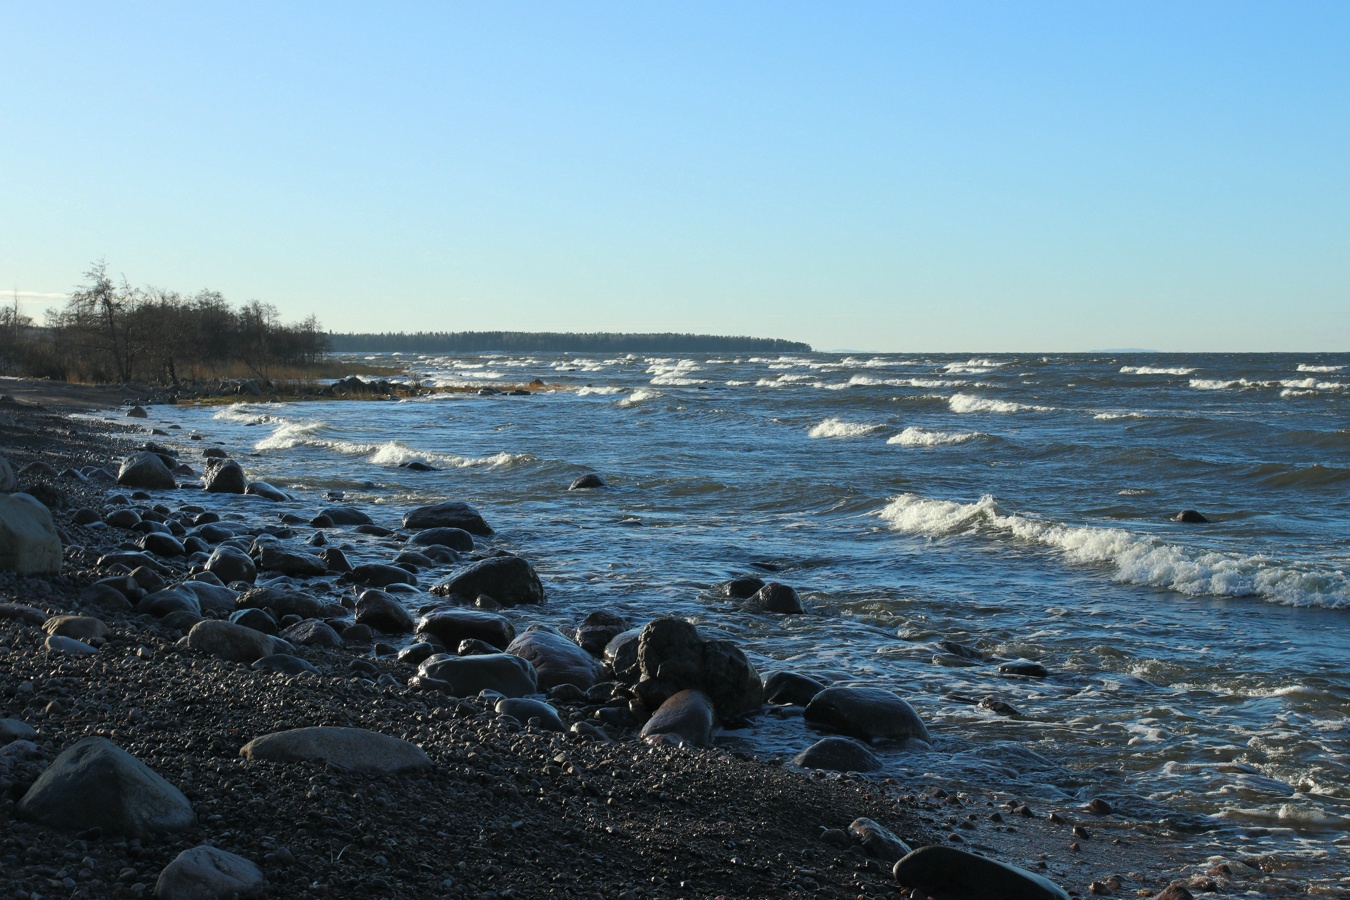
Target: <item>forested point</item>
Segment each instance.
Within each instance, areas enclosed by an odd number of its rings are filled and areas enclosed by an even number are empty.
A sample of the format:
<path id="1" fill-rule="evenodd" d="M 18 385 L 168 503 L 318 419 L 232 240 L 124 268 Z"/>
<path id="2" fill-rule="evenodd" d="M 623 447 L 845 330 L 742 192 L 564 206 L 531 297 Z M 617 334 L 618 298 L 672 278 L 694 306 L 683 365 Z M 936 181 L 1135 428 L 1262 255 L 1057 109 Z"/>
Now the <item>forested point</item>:
<path id="1" fill-rule="evenodd" d="M 766 338 L 670 333 L 585 333 L 479 331 L 471 332 L 360 333 L 335 333 L 328 335 L 330 349 L 337 352 L 403 352 L 426 353 L 490 352 L 681 353 L 690 352 L 741 353 L 809 353 L 813 349 L 806 343 Z"/>
<path id="2" fill-rule="evenodd" d="M 219 292 L 204 290 L 190 296 L 159 288 L 132 287 L 124 278 L 119 284 L 109 276 L 106 263 L 99 260 L 85 274 L 86 282 L 72 293 L 64 308 L 49 310 L 42 325 L 19 313 L 18 305 L 0 310 L 0 372 L 74 382 L 173 385 L 226 377 L 247 377 L 268 386 L 277 378 L 302 376 L 318 364 L 328 349 L 328 336 L 313 314 L 298 324 L 281 323 L 276 307 L 255 300 L 234 308 Z"/>

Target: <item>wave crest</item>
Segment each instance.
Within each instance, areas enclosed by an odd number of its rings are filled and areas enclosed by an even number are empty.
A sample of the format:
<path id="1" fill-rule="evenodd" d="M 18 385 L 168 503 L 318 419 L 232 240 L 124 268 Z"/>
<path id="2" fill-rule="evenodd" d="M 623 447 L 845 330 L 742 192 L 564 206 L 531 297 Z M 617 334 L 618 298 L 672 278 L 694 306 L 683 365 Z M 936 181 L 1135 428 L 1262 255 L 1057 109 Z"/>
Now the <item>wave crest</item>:
<path id="1" fill-rule="evenodd" d="M 852 423 L 836 418 L 827 418 L 808 430 L 808 437 L 815 438 L 849 438 L 862 436 L 873 433 L 885 427 L 884 425 L 864 423 Z"/>

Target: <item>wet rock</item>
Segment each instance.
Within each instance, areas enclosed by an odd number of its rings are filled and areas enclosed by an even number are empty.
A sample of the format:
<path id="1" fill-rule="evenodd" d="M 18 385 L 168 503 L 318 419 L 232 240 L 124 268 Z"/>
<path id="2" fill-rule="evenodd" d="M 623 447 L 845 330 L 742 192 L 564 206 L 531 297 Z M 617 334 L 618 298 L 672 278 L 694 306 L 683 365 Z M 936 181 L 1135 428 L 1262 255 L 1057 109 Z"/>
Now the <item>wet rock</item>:
<path id="1" fill-rule="evenodd" d="M 824 737 L 795 756 L 793 760 L 794 765 L 801 767 L 846 772 L 871 772 L 881 770 L 882 766 L 880 759 L 862 744 L 850 738 L 836 736 Z"/>
<path id="2" fill-rule="evenodd" d="M 935 845 L 920 848 L 907 855 L 894 866 L 893 875 L 902 886 L 922 891 L 931 897 L 943 900 L 990 900 L 995 897 L 1004 900 L 1069 900 L 1069 895 L 1047 879 L 1017 867 L 989 859 L 951 847 Z"/>
<path id="3" fill-rule="evenodd" d="M 61 753 L 25 794 L 17 808 L 19 816 L 59 829 L 77 831 L 99 828 L 106 834 L 137 836 L 185 829 L 195 825 L 196 816 L 186 796 L 139 760 L 106 739 L 90 736 L 74 744 Z"/>
<path id="4" fill-rule="evenodd" d="M 436 654 L 423 661 L 419 667 L 419 674 L 449 685 L 449 691 L 457 696 L 474 696 L 484 690 L 496 691 L 507 697 L 520 697 L 539 692 L 536 670 L 529 662 L 512 654 L 499 653 L 464 657 Z"/>
<path id="5" fill-rule="evenodd" d="M 95 617 L 88 616 L 62 615 L 47 620 L 42 627 L 47 634 L 63 636 L 86 642 L 102 640 L 109 634 L 108 626 L 101 620 Z"/>
<path id="6" fill-rule="evenodd" d="M 400 663 L 416 666 L 439 650 L 429 642 L 417 642 L 407 646 L 397 653 L 397 658 Z"/>
<path id="7" fill-rule="evenodd" d="M 315 674 L 319 671 L 317 667 L 305 660 L 288 653 L 273 653 L 265 656 L 254 661 L 251 666 L 252 670 L 288 675 Z"/>
<path id="8" fill-rule="evenodd" d="M 1023 659 L 1020 659 L 998 665 L 999 674 L 1013 676 L 1043 678 L 1048 677 L 1051 672 L 1042 664 Z"/>
<path id="9" fill-rule="evenodd" d="M 634 628 L 616 635 L 606 646 L 604 652 L 605 663 L 617 679 L 627 684 L 635 684 L 641 676 L 638 653 L 642 628 Z"/>
<path id="10" fill-rule="evenodd" d="M 420 507 L 409 512 L 402 518 L 402 523 L 405 528 L 418 529 L 445 527 L 458 528 L 475 535 L 490 535 L 494 533 L 476 509 L 469 504 L 457 501 L 445 501 L 437 504 Z"/>
<path id="11" fill-rule="evenodd" d="M 899 740 L 917 738 L 926 742 L 931 741 L 926 728 L 910 704 L 889 690 L 863 687 L 829 687 L 818 693 L 805 708 L 803 716 L 805 721 L 867 741 L 880 739 Z"/>
<path id="12" fill-rule="evenodd" d="M 119 508 L 109 512 L 102 518 L 108 526 L 123 529 L 130 529 L 141 522 L 139 514 L 134 510 L 127 508 Z"/>
<path id="13" fill-rule="evenodd" d="M 998 715 L 1011 718 L 1018 718 L 1022 715 L 1017 709 L 1010 704 L 1006 702 L 990 696 L 980 699 L 978 706 L 993 712 Z"/>
<path id="14" fill-rule="evenodd" d="M 498 614 L 478 610 L 455 608 L 441 608 L 433 610 L 422 617 L 417 626 L 417 632 L 433 636 L 445 646 L 454 647 L 465 639 L 480 639 L 498 649 L 506 649 L 516 637 L 515 628 L 509 620 Z"/>
<path id="15" fill-rule="evenodd" d="M 594 489 L 603 488 L 607 486 L 605 481 L 599 475 L 592 473 L 588 473 L 577 478 L 569 485 L 568 490 L 573 491 L 587 489 Z"/>
<path id="16" fill-rule="evenodd" d="M 734 599 L 748 599 L 765 587 L 766 583 L 762 579 L 751 576 L 735 578 L 717 585 L 713 592 Z"/>
<path id="17" fill-rule="evenodd" d="M 45 649 L 49 652 L 72 656 L 86 656 L 98 653 L 97 648 L 76 639 L 57 635 L 49 635 L 44 642 Z"/>
<path id="18" fill-rule="evenodd" d="M 272 544 L 263 544 L 256 563 L 258 568 L 264 571 L 273 571 L 296 577 L 309 577 L 325 575 L 328 571 L 328 565 L 319 557 L 312 554 L 289 550 Z"/>
<path id="19" fill-rule="evenodd" d="M 667 699 L 685 688 L 702 690 L 708 695 L 722 720 L 758 710 L 763 702 L 763 686 L 759 675 L 742 651 L 727 641 L 703 639 L 692 624 L 678 619 L 664 618 L 648 623 L 640 633 L 638 651 L 640 679 L 635 689 L 649 708 L 658 708 Z"/>
<path id="20" fill-rule="evenodd" d="M 263 897 L 266 891 L 267 880 L 261 868 L 250 860 L 208 845 L 201 845 L 181 852 L 161 872 L 153 889 L 156 900 L 230 900 Z"/>
<path id="21" fill-rule="evenodd" d="M 652 742 L 659 738 L 675 737 L 686 743 L 696 747 L 706 747 L 711 744 L 716 715 L 712 702 L 702 690 L 688 689 L 676 693 L 664 701 L 640 731 L 641 739 Z"/>
<path id="22" fill-rule="evenodd" d="M 212 493 L 244 494 L 247 486 L 247 479 L 239 463 L 231 459 L 219 459 L 213 458 L 207 460 L 206 469 L 202 476 L 202 483 L 205 491 Z"/>
<path id="23" fill-rule="evenodd" d="M 124 417 L 141 418 L 148 418 L 148 413 L 141 405 L 136 405 L 127 410 Z"/>
<path id="24" fill-rule="evenodd" d="M 443 546 L 459 552 L 471 553 L 475 548 L 473 535 L 461 528 L 449 527 L 438 527 L 424 530 L 413 535 L 409 541 L 411 546 Z"/>
<path id="25" fill-rule="evenodd" d="M 294 645 L 305 646 L 324 647 L 332 649 L 338 649 L 344 646 L 344 640 L 335 629 L 321 619 L 305 619 L 282 630 L 280 636 Z"/>
<path id="26" fill-rule="evenodd" d="M 349 506 L 332 506 L 320 511 L 319 516 L 327 519 L 331 526 L 349 526 L 374 524 L 369 515 L 362 511 Z"/>
<path id="27" fill-rule="evenodd" d="M 12 571 L 20 575 L 53 575 L 60 573 L 62 562 L 62 544 L 48 509 L 28 494 L 15 493 L 0 496 L 0 570 Z"/>
<path id="28" fill-rule="evenodd" d="M 384 591 L 376 590 L 366 590 L 360 595 L 355 608 L 355 622 L 389 634 L 403 634 L 413 632 L 415 625 L 414 620 L 404 606 Z"/>
<path id="29" fill-rule="evenodd" d="M 216 548 L 204 565 L 205 570 L 214 574 L 227 584 L 237 581 L 252 583 L 256 580 L 257 574 L 256 564 L 245 552 L 235 547 L 221 546 Z"/>
<path id="30" fill-rule="evenodd" d="M 216 620 L 204 620 L 193 625 L 185 639 L 187 648 L 218 658 L 241 663 L 252 663 L 258 659 L 291 649 L 286 642 L 263 632 L 235 622 Z"/>
<path id="31" fill-rule="evenodd" d="M 1193 900 L 1193 895 L 1183 882 L 1177 882 L 1170 885 L 1154 897 L 1153 900 Z"/>
<path id="32" fill-rule="evenodd" d="M 604 610 L 589 612 L 575 631 L 575 642 L 589 653 L 598 657 L 602 655 L 606 647 L 615 636 L 631 627 L 627 619 L 620 615 Z"/>
<path id="33" fill-rule="evenodd" d="M 532 720 L 538 720 L 539 727 L 552 731 L 563 732 L 565 728 L 556 710 L 549 704 L 541 701 L 522 698 L 503 698 L 496 703 L 495 709 L 499 714 L 511 716 L 522 723 L 528 723 Z"/>
<path id="34" fill-rule="evenodd" d="M 334 547 L 330 547 L 321 551 L 318 555 L 326 564 L 330 572 L 337 573 L 344 573 L 351 572 L 353 567 L 341 549 Z"/>
<path id="35" fill-rule="evenodd" d="M 483 655 L 499 652 L 501 648 L 498 648 L 480 639 L 472 638 L 460 641 L 455 650 L 456 654 L 460 656 Z"/>
<path id="36" fill-rule="evenodd" d="M 1173 521 L 1190 524 L 1204 524 L 1210 521 L 1208 518 L 1196 510 L 1192 509 L 1186 509 L 1178 513 L 1173 517 Z"/>
<path id="37" fill-rule="evenodd" d="M 899 860 L 912 852 L 912 848 L 890 831 L 869 818 L 861 817 L 849 825 L 849 833 L 869 856 L 882 862 L 888 866 L 892 866 Z"/>
<path id="38" fill-rule="evenodd" d="M 253 481 L 248 484 L 245 490 L 246 494 L 259 497 L 274 502 L 283 502 L 291 499 L 287 494 L 269 483 L 262 481 Z"/>
<path id="39" fill-rule="evenodd" d="M 174 558 L 185 556 L 186 552 L 184 544 L 168 533 L 151 532 L 143 535 L 138 542 L 143 550 L 161 557 Z"/>
<path id="40" fill-rule="evenodd" d="M 380 588 L 398 584 L 417 585 L 417 579 L 415 575 L 398 566 L 383 564 L 368 563 L 355 566 L 344 578 L 366 587 Z"/>
<path id="41" fill-rule="evenodd" d="M 507 652 L 524 658 L 534 666 L 541 689 L 548 690 L 562 684 L 571 684 L 583 690 L 590 688 L 602 678 L 603 666 L 586 651 L 557 631 L 535 625 L 516 637 L 507 648 Z"/>
<path id="42" fill-rule="evenodd" d="M 826 686 L 816 680 L 801 674 L 783 671 L 770 673 L 764 680 L 764 689 L 765 701 L 772 704 L 787 704 L 805 706 Z"/>
<path id="43" fill-rule="evenodd" d="M 191 592 L 196 596 L 203 614 L 215 617 L 228 617 L 236 608 L 236 603 L 239 592 L 224 586 L 201 580 L 190 580 L 178 586 Z M 202 573 L 210 577 L 209 573 Z"/>
<path id="44" fill-rule="evenodd" d="M 268 760 L 282 762 L 321 762 L 340 768 L 370 774 L 390 774 L 431 768 L 432 762 L 419 747 L 406 741 L 376 732 L 358 728 L 320 726 L 294 729 L 257 737 L 241 748 L 240 755 L 251 760 Z"/>
<path id="45" fill-rule="evenodd" d="M 171 490 L 177 488 L 177 483 L 170 468 L 158 454 L 142 451 L 130 455 L 123 461 L 117 476 L 118 483 L 130 487 Z"/>
<path id="46" fill-rule="evenodd" d="M 799 614 L 805 611 L 797 591 L 788 586 L 777 582 L 769 582 L 747 600 L 747 606 L 768 612 L 783 614 Z"/>
<path id="47" fill-rule="evenodd" d="M 503 606 L 543 603 L 545 597 L 544 588 L 533 567 L 524 559 L 514 556 L 502 556 L 482 560 L 470 565 L 432 587 L 430 592 L 438 596 L 471 599 L 486 593 Z"/>

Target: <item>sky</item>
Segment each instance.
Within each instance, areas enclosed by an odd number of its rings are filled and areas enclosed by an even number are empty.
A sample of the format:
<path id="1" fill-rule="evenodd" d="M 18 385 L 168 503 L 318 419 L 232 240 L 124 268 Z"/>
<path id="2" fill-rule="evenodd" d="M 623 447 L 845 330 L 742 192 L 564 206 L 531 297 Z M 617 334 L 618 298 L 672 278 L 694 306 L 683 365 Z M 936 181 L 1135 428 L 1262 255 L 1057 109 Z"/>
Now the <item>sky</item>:
<path id="1" fill-rule="evenodd" d="M 330 331 L 507 330 L 708 332 L 794 339 L 825 349 L 888 351 L 1087 351 L 1111 348 L 1211 351 L 1350 351 L 1350 3 L 1126 2 L 349 3 L 111 4 L 0 0 L 0 295 L 40 320 L 99 258 L 132 284 L 274 304 L 288 321 L 315 314 Z"/>

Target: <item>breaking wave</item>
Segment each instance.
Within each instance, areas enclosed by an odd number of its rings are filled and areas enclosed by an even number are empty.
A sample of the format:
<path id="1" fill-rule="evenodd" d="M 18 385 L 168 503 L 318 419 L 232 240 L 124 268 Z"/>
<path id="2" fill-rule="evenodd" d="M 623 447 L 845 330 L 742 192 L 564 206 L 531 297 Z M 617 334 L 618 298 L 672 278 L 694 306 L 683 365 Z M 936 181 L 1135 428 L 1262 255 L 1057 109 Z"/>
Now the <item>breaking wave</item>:
<path id="1" fill-rule="evenodd" d="M 1052 407 L 1023 404 L 1010 401 L 997 400 L 963 393 L 958 393 L 949 398 L 948 402 L 952 411 L 956 413 L 988 412 L 997 413 L 1013 413 L 1023 411 L 1051 411 Z"/>
<path id="2" fill-rule="evenodd" d="M 1246 556 L 1181 547 L 1154 537 L 1135 534 L 1122 529 L 1066 525 L 1004 512 L 990 494 L 971 504 L 925 498 L 908 492 L 893 499 L 879 514 L 894 530 L 933 537 L 957 534 L 973 534 L 1039 545 L 1057 551 L 1072 563 L 1108 566 L 1115 581 L 1168 589 L 1185 595 L 1258 596 L 1267 601 L 1291 606 L 1337 608 L 1350 607 L 1350 582 L 1343 571 L 1305 571 L 1261 555 Z"/>
<path id="3" fill-rule="evenodd" d="M 1189 375 L 1198 370 L 1192 367 L 1160 367 L 1138 366 L 1121 366 L 1120 374 L 1163 375 Z"/>
<path id="4" fill-rule="evenodd" d="M 981 432 L 953 432 L 931 431 L 915 426 L 910 426 L 887 440 L 887 444 L 911 447 L 928 447 L 944 445 L 958 444 L 988 436 Z"/>
<path id="5" fill-rule="evenodd" d="M 815 438 L 849 438 L 862 436 L 873 433 L 886 427 L 880 424 L 854 423 L 847 422 L 837 418 L 828 418 L 808 430 L 808 437 Z"/>

